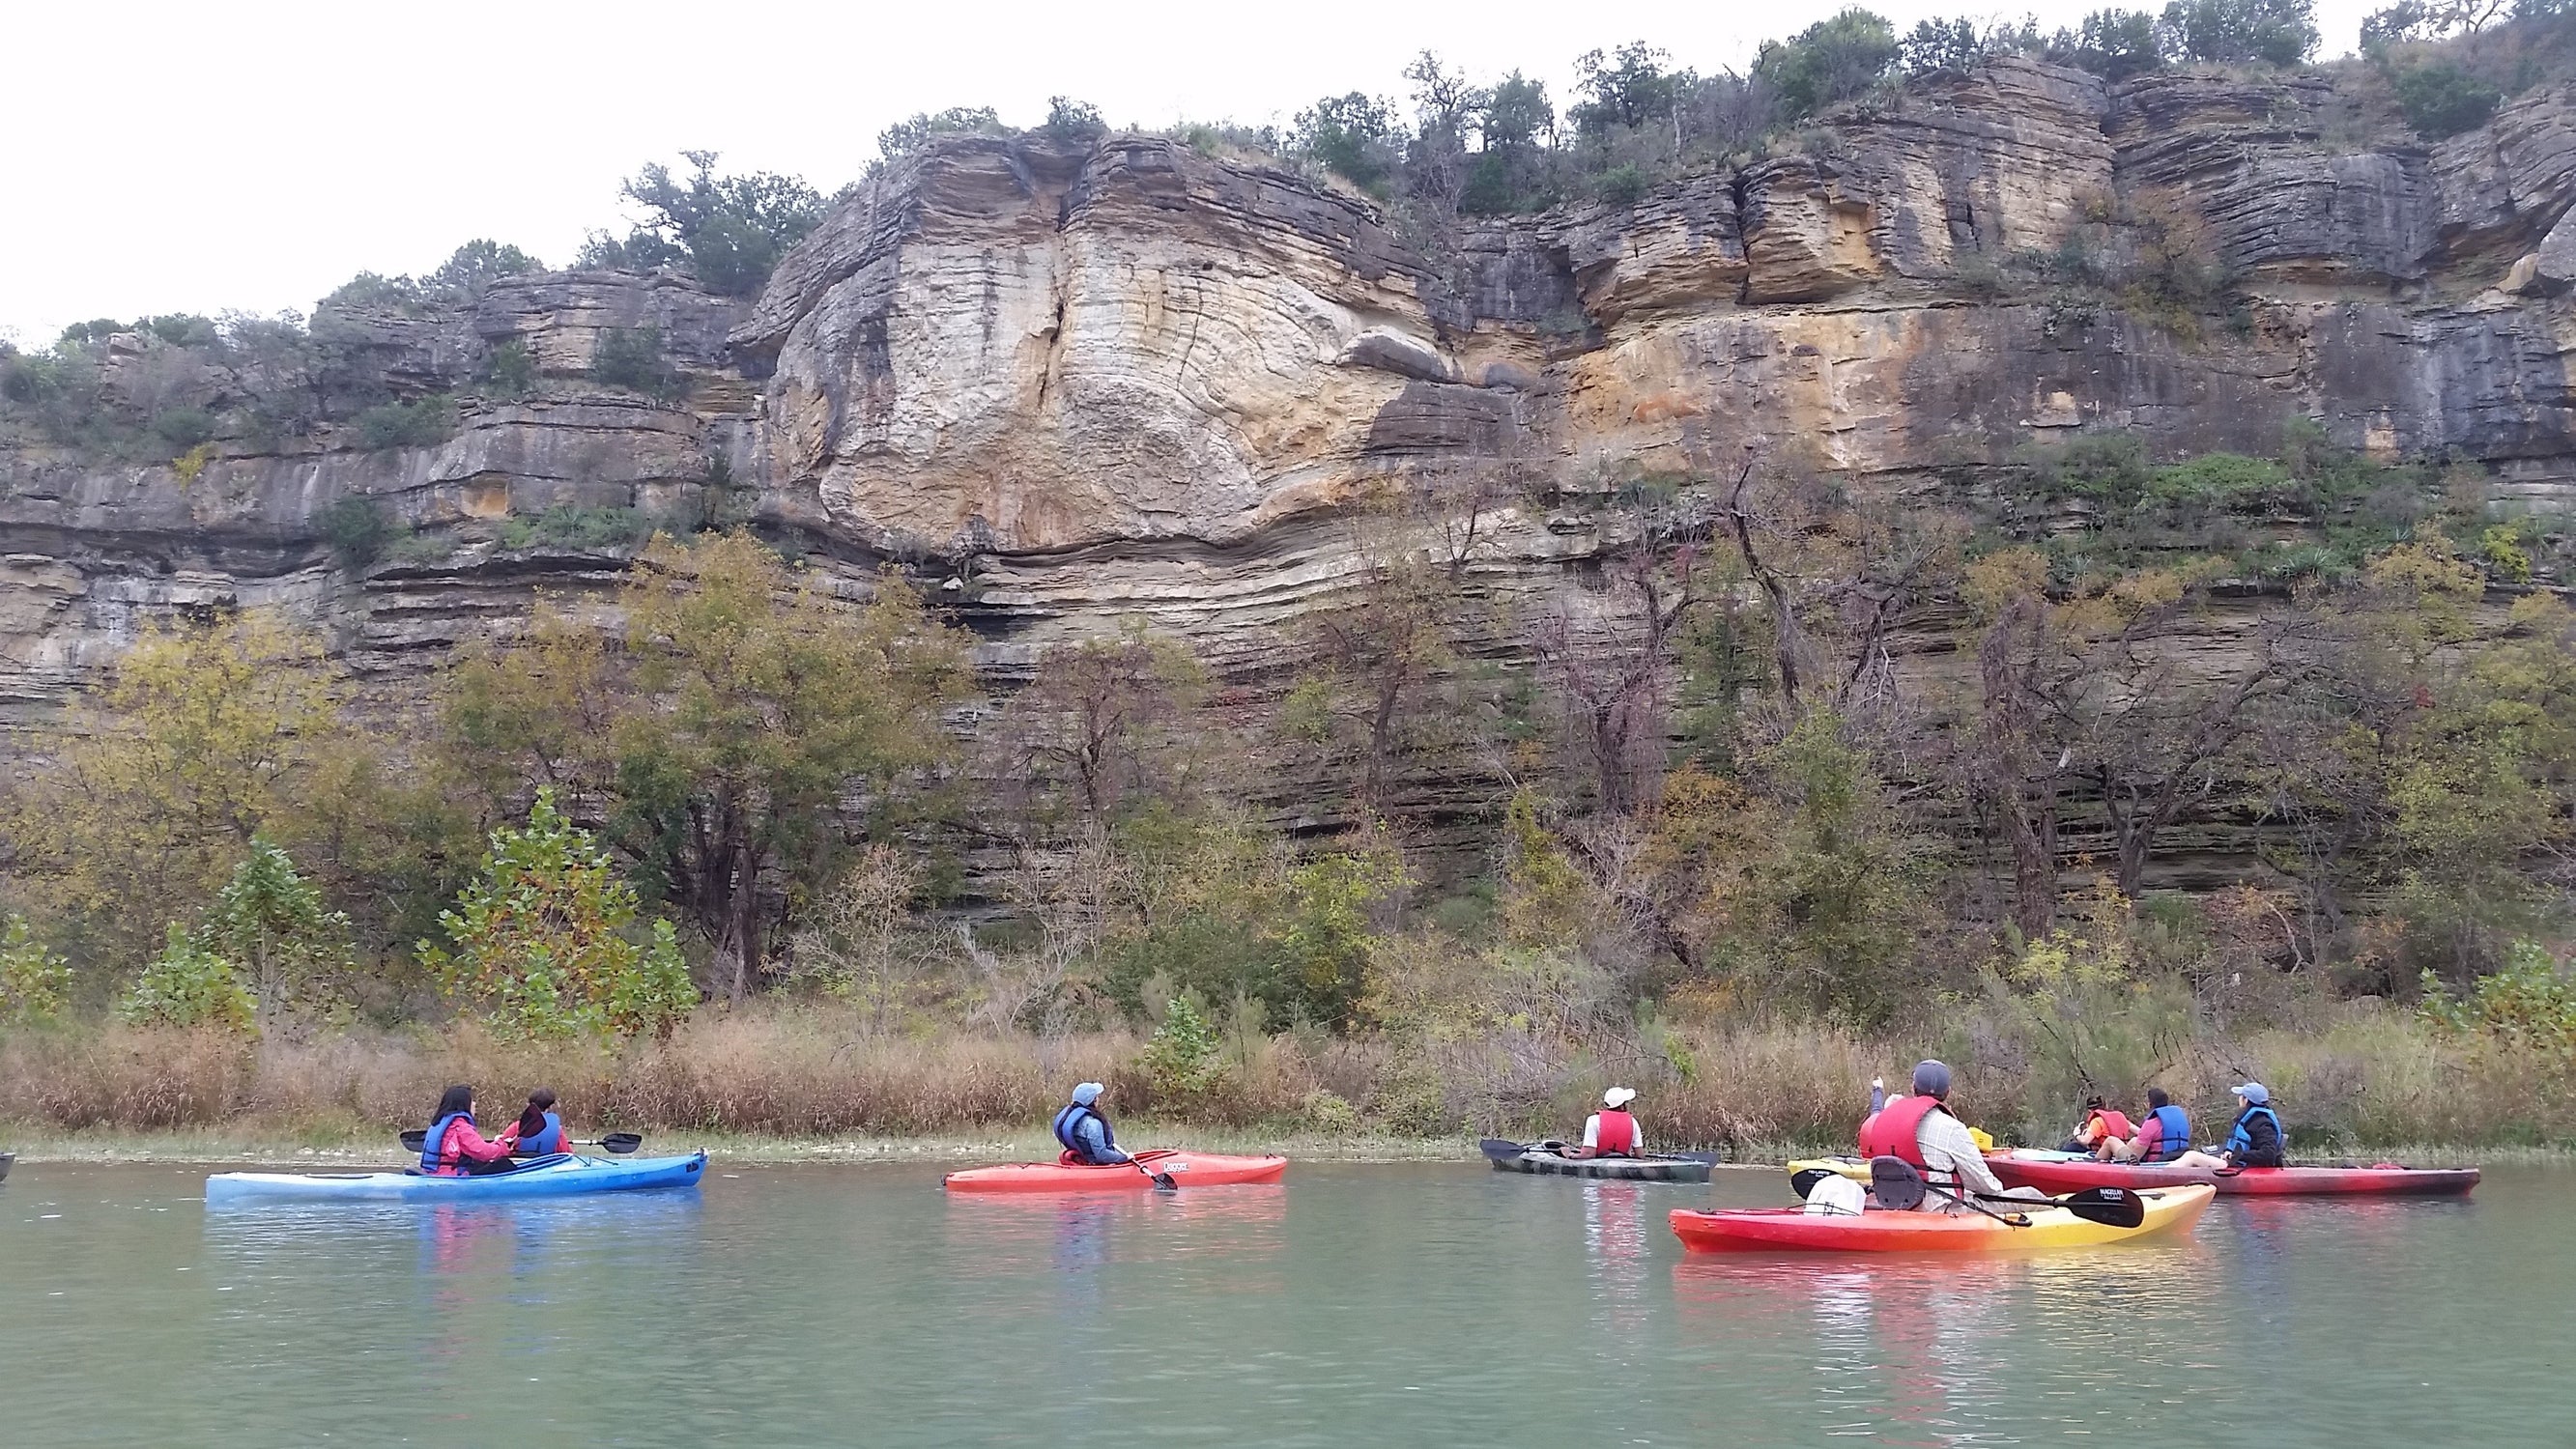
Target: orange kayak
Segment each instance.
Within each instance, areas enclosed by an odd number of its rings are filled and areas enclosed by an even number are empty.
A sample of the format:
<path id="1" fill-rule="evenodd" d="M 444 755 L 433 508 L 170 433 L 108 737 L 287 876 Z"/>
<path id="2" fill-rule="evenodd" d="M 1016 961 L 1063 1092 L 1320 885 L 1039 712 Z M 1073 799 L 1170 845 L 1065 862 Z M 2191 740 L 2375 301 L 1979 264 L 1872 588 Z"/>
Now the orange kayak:
<path id="1" fill-rule="evenodd" d="M 2213 1187 L 2197 1185 L 2136 1193 L 2145 1210 L 2144 1221 L 2136 1228 L 2114 1227 L 2084 1219 L 2063 1208 L 2038 1207 L 2019 1213 L 2029 1221 L 2017 1227 L 1984 1215 L 1871 1209 L 1856 1215 L 1818 1215 L 1791 1208 L 1704 1212 L 1684 1209 L 1671 1212 L 1671 1225 L 1687 1250 L 1698 1252 L 2004 1252 L 2107 1244 L 2192 1226 L 2215 1194 Z M 1997 1211 L 2012 1212 L 2012 1205 L 1996 1202 Z"/>
<path id="2" fill-rule="evenodd" d="M 1152 1190 L 1155 1185 L 1148 1172 L 1168 1173 L 1180 1188 L 1273 1182 L 1281 1178 L 1289 1161 L 1281 1156 L 1230 1156 L 1156 1148 L 1135 1154 L 1136 1163 L 1145 1165 L 1071 1166 L 1053 1162 L 1005 1164 L 964 1170 L 946 1175 L 942 1183 L 950 1191 L 999 1192 L 1064 1192 Z"/>

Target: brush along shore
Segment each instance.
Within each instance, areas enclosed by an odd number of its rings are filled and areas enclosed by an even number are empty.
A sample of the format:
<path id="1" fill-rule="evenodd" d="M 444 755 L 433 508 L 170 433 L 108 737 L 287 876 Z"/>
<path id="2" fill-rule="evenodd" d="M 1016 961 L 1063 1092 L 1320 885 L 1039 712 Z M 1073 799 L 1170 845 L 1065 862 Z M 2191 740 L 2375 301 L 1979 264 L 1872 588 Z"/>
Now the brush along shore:
<path id="1" fill-rule="evenodd" d="M 2380 1155 L 2432 1143 L 2437 1155 L 2576 1146 L 2564 1109 L 2576 1096 L 2576 1068 L 2562 1055 L 2446 1033 L 2411 1013 L 2343 1003 L 2296 1025 L 2237 1035 L 2144 1032 L 2090 1037 L 2080 1067 L 1967 1015 L 1902 1037 L 1868 1038 L 1813 1021 L 1659 1025 L 1628 1040 L 1573 1041 L 1499 1029 L 1461 1038 L 1303 1033 L 1229 1035 L 1180 1075 L 1134 1032 L 1042 1036 L 941 1030 L 867 1034 L 839 1011 L 799 1008 L 702 1015 L 667 1038 L 612 1045 L 503 1041 L 466 1024 L 446 1032 L 324 1032 L 299 1040 L 102 1024 L 0 1033 L 0 1146 L 38 1157 L 159 1160 L 389 1159 L 394 1133 L 419 1125 L 448 1083 L 472 1083 L 494 1128 L 537 1086 L 555 1089 L 578 1131 L 640 1130 L 657 1146 L 704 1145 L 740 1160 L 982 1159 L 1049 1155 L 1044 1123 L 1075 1081 L 1106 1081 L 1123 1141 L 1358 1160 L 1469 1157 L 1476 1136 L 1572 1136 L 1606 1084 L 1632 1085 L 1652 1145 L 1722 1149 L 1729 1161 L 1767 1160 L 1848 1145 L 1874 1076 L 1898 1082 L 1915 1058 L 1938 1054 L 1956 1068 L 1955 1109 L 2005 1142 L 2054 1146 L 2091 1090 L 2124 1104 L 2153 1082 L 2188 1107 L 2204 1140 L 2220 1133 L 2234 1083 L 2254 1076 L 2271 1086 L 2304 1156 Z"/>

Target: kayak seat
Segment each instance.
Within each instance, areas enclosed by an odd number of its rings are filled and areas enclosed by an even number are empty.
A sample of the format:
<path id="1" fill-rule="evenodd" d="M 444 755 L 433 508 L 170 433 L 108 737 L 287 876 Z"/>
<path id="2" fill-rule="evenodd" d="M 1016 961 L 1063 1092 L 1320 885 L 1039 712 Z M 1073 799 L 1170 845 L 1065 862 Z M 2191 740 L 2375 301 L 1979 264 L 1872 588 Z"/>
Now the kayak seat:
<path id="1" fill-rule="evenodd" d="M 1879 1156 L 1871 1160 L 1871 1194 L 1882 1207 L 1902 1212 L 1920 1208 L 1926 1196 L 1926 1184 L 1913 1165 L 1893 1156 Z"/>

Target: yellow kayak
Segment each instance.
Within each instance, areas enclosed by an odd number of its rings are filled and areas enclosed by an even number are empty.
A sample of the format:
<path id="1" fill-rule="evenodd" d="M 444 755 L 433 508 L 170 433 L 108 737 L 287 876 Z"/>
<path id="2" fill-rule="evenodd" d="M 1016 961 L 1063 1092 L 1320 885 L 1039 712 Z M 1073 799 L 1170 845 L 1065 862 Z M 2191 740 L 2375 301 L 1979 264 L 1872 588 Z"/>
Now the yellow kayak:
<path id="1" fill-rule="evenodd" d="M 1870 1180 L 1869 1159 L 1862 1157 L 1847 1155 L 1791 1161 L 1785 1169 L 1793 1178 L 1805 1170 L 1819 1170 L 1867 1184 Z M 1993 1139 L 1984 1129 L 1971 1127 L 1970 1136 L 1982 1152 L 1992 1151 Z"/>
<path id="2" fill-rule="evenodd" d="M 2065 1208 L 2045 1207 L 2018 1210 L 2008 1202 L 1989 1202 L 1994 1211 L 2025 1220 L 2010 1224 L 1985 1215 L 1873 1209 L 1854 1215 L 1815 1215 L 1794 1208 L 1700 1212 L 1677 1210 L 1671 1214 L 1672 1227 L 1691 1251 L 2004 1252 L 2104 1245 L 2191 1227 L 2216 1194 L 2214 1186 L 2196 1185 L 2135 1193 L 2144 1210 L 2143 1221 L 2137 1227 L 2119 1227 L 2088 1220 Z"/>

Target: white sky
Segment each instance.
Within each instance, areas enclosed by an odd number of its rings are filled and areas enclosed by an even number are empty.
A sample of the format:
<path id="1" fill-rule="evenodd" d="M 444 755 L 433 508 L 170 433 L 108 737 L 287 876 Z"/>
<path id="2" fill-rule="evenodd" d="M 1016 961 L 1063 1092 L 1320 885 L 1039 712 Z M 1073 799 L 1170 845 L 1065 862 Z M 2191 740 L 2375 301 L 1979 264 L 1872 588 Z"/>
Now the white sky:
<path id="1" fill-rule="evenodd" d="M 1318 96 L 1357 89 L 1400 97 L 1402 66 L 1425 46 L 1485 82 L 1516 66 L 1545 78 L 1562 106 L 1577 53 L 1643 37 L 1695 69 L 1742 68 L 1761 39 L 1795 32 L 1850 0 L 1717 0 L 1666 6 L 1567 7 L 1561 0 L 1294 0 L 1254 5 L 946 3 L 578 4 L 444 0 L 438 4 L 8 0 L 0 32 L 0 200 L 0 336 L 41 347 L 70 321 L 157 313 L 296 310 L 361 270 L 421 273 L 469 237 L 489 236 L 563 265 L 589 228 L 619 225 L 618 182 L 644 161 L 699 147 L 724 152 L 723 168 L 799 173 L 827 193 L 862 172 L 881 128 L 919 111 L 988 104 L 1013 125 L 1041 120 L 1051 93 L 1091 101 L 1114 124 L 1165 125 L 1178 119 L 1280 122 Z M 2361 17 L 2387 0 L 2319 0 L 2325 56 L 2351 51 Z M 1997 13 L 1979 0 L 1877 0 L 1901 31 L 1927 15 Z M 2106 0 L 2031 0 L 1999 9 L 2065 25 Z"/>

